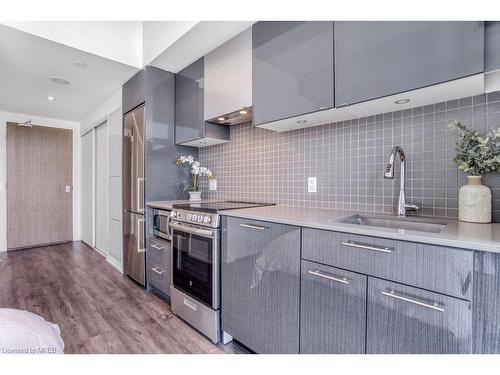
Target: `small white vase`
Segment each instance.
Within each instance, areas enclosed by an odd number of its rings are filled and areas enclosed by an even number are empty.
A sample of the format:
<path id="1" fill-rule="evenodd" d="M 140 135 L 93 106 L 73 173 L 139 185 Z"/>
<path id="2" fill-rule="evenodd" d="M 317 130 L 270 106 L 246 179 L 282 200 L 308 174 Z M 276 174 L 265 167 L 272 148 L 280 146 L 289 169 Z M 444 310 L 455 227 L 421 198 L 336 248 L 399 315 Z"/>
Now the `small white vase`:
<path id="1" fill-rule="evenodd" d="M 188 200 L 192 202 L 197 201 L 201 201 L 201 191 L 189 191 L 190 199 Z"/>
<path id="2" fill-rule="evenodd" d="M 459 191 L 459 205 L 458 216 L 460 221 L 476 223 L 491 223 L 491 213 L 492 199 L 491 190 L 486 186 L 481 184 L 482 176 L 468 176 L 468 184 L 461 187 Z"/>

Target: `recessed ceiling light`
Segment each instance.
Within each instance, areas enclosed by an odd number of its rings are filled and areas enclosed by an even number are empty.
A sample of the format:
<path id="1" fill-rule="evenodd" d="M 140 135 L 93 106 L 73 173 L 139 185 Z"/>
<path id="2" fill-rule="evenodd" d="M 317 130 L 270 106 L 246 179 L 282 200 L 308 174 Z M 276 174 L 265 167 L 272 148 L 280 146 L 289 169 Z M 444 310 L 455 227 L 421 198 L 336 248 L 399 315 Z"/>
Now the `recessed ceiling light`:
<path id="1" fill-rule="evenodd" d="M 243 109 L 244 110 L 240 110 L 239 113 L 243 115 L 247 114 L 249 112 L 247 110 Z"/>
<path id="2" fill-rule="evenodd" d="M 87 67 L 87 63 L 84 61 L 79 61 L 75 62 L 75 65 L 81 68 L 85 68 Z"/>
<path id="3" fill-rule="evenodd" d="M 64 85 L 69 84 L 69 81 L 61 77 L 51 77 L 50 80 L 51 81 L 58 84 L 62 84 Z"/>
<path id="4" fill-rule="evenodd" d="M 399 99 L 401 100 L 397 100 L 396 99 L 395 104 L 405 104 L 409 102 L 411 100 L 407 99 Z"/>
<path id="5" fill-rule="evenodd" d="M 225 121 L 225 117 L 218 117 L 218 121 Z"/>
<path id="6" fill-rule="evenodd" d="M 297 123 L 299 124 L 303 124 L 307 123 L 307 120 L 298 120 Z"/>
<path id="7" fill-rule="evenodd" d="M 50 101 L 54 101 L 57 99 L 55 97 L 51 96 L 47 96 L 46 99 Z"/>

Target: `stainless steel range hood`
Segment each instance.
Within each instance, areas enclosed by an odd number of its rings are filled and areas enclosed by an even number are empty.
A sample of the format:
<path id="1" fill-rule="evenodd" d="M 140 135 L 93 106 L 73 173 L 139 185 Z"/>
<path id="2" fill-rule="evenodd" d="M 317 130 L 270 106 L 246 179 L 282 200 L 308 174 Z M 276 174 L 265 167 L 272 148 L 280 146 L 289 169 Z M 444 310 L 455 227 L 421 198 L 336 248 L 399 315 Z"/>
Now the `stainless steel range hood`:
<path id="1" fill-rule="evenodd" d="M 226 125 L 236 125 L 248 122 L 252 120 L 252 107 L 246 107 L 239 110 L 226 114 L 211 118 L 207 122 L 215 124 Z"/>

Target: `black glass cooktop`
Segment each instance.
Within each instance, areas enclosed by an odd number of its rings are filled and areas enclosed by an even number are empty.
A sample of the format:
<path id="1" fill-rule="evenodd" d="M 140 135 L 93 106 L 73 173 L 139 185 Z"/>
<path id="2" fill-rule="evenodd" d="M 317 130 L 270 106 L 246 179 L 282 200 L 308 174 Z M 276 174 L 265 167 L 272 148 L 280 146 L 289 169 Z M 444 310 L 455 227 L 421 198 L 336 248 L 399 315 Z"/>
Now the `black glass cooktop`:
<path id="1" fill-rule="evenodd" d="M 227 210 L 248 208 L 275 205 L 272 203 L 266 203 L 231 201 L 220 201 L 218 202 L 197 202 L 182 204 L 176 204 L 172 205 L 172 209 L 182 209 L 186 210 L 212 213 L 216 213 L 220 211 Z"/>

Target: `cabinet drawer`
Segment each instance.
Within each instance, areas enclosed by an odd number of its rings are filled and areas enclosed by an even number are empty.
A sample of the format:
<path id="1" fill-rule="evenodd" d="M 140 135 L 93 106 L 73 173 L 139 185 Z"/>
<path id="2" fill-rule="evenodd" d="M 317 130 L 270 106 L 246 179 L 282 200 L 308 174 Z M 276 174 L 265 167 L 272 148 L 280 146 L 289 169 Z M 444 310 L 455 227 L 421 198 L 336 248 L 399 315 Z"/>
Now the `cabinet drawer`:
<path id="1" fill-rule="evenodd" d="M 471 302 L 391 282 L 369 277 L 368 282 L 367 333 L 367 353 L 392 353 L 401 354 L 405 353 L 424 354 L 471 353 L 472 349 L 472 321 Z"/>
<path id="2" fill-rule="evenodd" d="M 471 290 L 473 259 L 473 251 L 410 242 L 356 235 L 345 233 L 303 228 L 303 248 L 302 255 L 304 259 L 313 261 L 411 285 L 465 299 L 471 299 Z"/>
<path id="3" fill-rule="evenodd" d="M 148 247 L 146 255 L 146 266 L 148 283 L 160 290 L 167 295 L 170 295 L 171 273 L 171 246 L 170 242 L 162 241 L 150 238 L 148 241 Z"/>
<path id="4" fill-rule="evenodd" d="M 365 353 L 366 305 L 366 294 L 367 276 L 303 260 L 301 264 L 301 303 L 300 326 L 300 352 L 315 354 L 344 354 Z"/>

